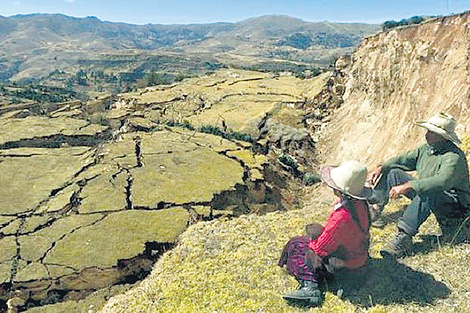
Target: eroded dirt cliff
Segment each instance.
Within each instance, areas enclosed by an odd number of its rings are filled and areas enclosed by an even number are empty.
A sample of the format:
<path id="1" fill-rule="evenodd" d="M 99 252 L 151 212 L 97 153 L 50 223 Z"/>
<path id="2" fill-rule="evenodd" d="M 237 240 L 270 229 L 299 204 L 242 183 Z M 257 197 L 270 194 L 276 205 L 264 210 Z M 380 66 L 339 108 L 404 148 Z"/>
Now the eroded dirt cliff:
<path id="1" fill-rule="evenodd" d="M 323 137 L 323 154 L 328 162 L 338 162 L 348 159 L 355 159 L 367 162 L 371 166 L 400 151 L 411 148 L 424 141 L 424 131 L 413 123 L 440 112 L 446 112 L 452 114 L 460 122 L 456 132 L 461 135 L 470 131 L 469 99 L 470 13 L 462 14 L 434 19 L 424 24 L 391 29 L 366 39 L 351 57 L 350 63 L 345 70 L 347 83 L 342 107 L 337 111 L 328 128 L 327 135 Z"/>

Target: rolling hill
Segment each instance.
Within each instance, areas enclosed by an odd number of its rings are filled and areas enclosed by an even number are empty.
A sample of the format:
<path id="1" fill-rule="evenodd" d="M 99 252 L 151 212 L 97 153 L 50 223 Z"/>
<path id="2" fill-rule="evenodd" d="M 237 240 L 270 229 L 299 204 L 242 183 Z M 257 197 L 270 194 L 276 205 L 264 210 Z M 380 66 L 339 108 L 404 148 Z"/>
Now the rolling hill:
<path id="1" fill-rule="evenodd" d="M 253 18 L 237 23 L 222 23 L 179 25 L 161 25 L 155 24 L 139 25 L 105 22 L 95 17 L 77 18 L 56 14 L 34 14 L 0 17 L 0 81 L 40 81 L 50 85 L 76 87 L 85 86 L 108 90 L 121 90 L 149 73 L 154 72 L 166 75 L 164 82 L 172 82 L 184 77 L 201 75 L 222 67 L 232 67 L 270 71 L 286 71 L 302 73 L 306 70 L 328 67 L 338 55 L 351 52 L 365 36 L 375 33 L 379 29 L 379 25 L 358 24 L 312 23 L 286 16 L 271 15 Z"/>

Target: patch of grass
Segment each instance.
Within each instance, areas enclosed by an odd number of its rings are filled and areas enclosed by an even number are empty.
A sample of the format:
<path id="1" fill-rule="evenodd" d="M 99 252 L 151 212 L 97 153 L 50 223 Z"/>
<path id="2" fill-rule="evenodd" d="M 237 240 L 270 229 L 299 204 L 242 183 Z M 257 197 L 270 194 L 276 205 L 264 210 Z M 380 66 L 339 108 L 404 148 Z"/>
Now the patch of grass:
<path id="1" fill-rule="evenodd" d="M 199 129 L 201 132 L 215 135 L 219 136 L 223 136 L 225 133 L 219 127 L 211 125 L 202 125 Z"/>
<path id="2" fill-rule="evenodd" d="M 189 121 L 185 120 L 183 122 L 179 122 L 170 120 L 165 123 L 166 126 L 173 127 L 178 127 L 190 130 L 192 131 L 197 130 L 201 132 L 214 135 L 219 136 L 225 139 L 232 140 L 237 140 L 252 143 L 255 141 L 251 135 L 230 129 L 224 130 L 216 126 L 212 125 L 203 125 L 198 128 L 190 123 Z"/>
<path id="3" fill-rule="evenodd" d="M 228 134 L 229 138 L 226 139 L 231 139 L 243 141 L 247 142 L 252 143 L 255 141 L 252 137 L 251 135 L 244 133 L 231 130 L 230 131 Z"/>
<path id="4" fill-rule="evenodd" d="M 255 141 L 251 136 L 251 135 L 236 131 L 235 131 L 231 129 L 224 130 L 216 126 L 210 125 L 202 125 L 199 129 L 201 132 L 216 135 L 229 140 L 239 140 L 252 143 Z"/>
<path id="5" fill-rule="evenodd" d="M 297 163 L 290 155 L 283 153 L 278 158 L 279 162 L 281 162 L 281 163 L 295 171 L 296 170 L 297 170 L 299 166 Z"/>
<path id="6" fill-rule="evenodd" d="M 315 184 L 321 181 L 321 176 L 319 175 L 320 174 L 307 172 L 307 173 L 304 174 L 302 178 L 302 182 L 307 186 L 310 186 Z"/>
<path id="7" fill-rule="evenodd" d="M 164 124 L 170 127 L 179 127 L 193 131 L 196 129 L 189 121 L 185 120 L 184 121 L 180 123 L 181 122 L 173 121 L 168 121 Z"/>

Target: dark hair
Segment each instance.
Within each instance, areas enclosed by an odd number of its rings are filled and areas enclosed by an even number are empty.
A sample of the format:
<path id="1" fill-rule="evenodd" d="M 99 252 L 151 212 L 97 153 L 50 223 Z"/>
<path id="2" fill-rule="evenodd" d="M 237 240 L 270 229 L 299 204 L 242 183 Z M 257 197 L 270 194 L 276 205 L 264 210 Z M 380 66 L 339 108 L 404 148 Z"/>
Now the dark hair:
<path id="1" fill-rule="evenodd" d="M 342 199 L 345 200 L 345 205 L 344 203 L 345 208 L 349 210 L 353 219 L 364 234 L 368 234 L 370 227 L 370 215 L 368 202 L 364 200 L 356 199 L 340 191 Z M 365 206 L 368 219 L 368 224 L 365 230 L 361 225 L 356 209 L 356 203 L 357 201 L 361 201 L 363 202 Z"/>

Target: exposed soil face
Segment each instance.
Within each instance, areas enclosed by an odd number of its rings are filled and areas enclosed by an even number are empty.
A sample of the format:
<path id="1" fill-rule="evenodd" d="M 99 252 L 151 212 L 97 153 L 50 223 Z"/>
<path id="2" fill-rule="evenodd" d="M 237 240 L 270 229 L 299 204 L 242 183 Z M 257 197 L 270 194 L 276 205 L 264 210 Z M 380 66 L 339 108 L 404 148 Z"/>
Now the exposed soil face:
<path id="1" fill-rule="evenodd" d="M 434 19 L 424 24 L 393 29 L 368 38 L 361 45 L 351 57 L 350 65 L 345 69 L 347 83 L 342 107 L 337 111 L 328 129 L 328 136 L 323 136 L 324 153 L 332 163 L 348 159 L 356 159 L 374 165 L 400 151 L 404 151 L 424 142 L 424 131 L 413 124 L 440 112 L 448 112 L 458 120 L 457 133 L 461 135 L 469 131 L 470 116 L 468 110 L 469 86 L 469 38 L 470 16 L 468 12 L 458 15 Z M 364 140 L 358 140 L 358 136 L 365 136 Z"/>
<path id="2" fill-rule="evenodd" d="M 55 106 L 37 115 L 33 105 L 26 105 L 18 110 L 4 110 L 0 120 L 0 181 L 3 187 L 0 191 L 0 246 L 3 252 L 0 261 L 0 299 L 21 310 L 30 307 L 83 298 L 95 290 L 118 284 L 132 283 L 147 275 L 158 256 L 173 246 L 188 226 L 202 220 L 287 209 L 298 203 L 292 191 L 293 184 L 299 184 L 305 173 L 311 172 L 315 164 L 315 141 L 309 121 L 320 121 L 326 116 L 315 102 L 331 78 L 331 73 L 306 81 L 290 77 L 238 71 L 223 71 L 208 77 L 189 80 L 177 85 L 149 88 L 138 93 L 121 95 L 111 103 L 108 97 L 86 105 L 78 103 Z"/>

